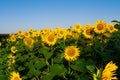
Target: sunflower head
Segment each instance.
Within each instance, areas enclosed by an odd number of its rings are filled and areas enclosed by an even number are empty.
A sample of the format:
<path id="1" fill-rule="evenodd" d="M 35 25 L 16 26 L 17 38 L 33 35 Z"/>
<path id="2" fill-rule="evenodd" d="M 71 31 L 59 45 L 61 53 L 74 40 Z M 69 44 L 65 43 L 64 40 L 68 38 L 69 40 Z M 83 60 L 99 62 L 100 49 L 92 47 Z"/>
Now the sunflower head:
<path id="1" fill-rule="evenodd" d="M 15 46 L 12 46 L 11 48 L 11 52 L 14 53 L 16 53 L 17 50 Z"/>
<path id="2" fill-rule="evenodd" d="M 32 27 L 31 29 L 30 27 L 29 32 L 32 33 L 33 31 Z"/>
<path id="3" fill-rule="evenodd" d="M 104 33 L 106 30 L 106 23 L 102 20 L 100 20 L 96 22 L 94 26 L 94 31 L 98 34 Z"/>
<path id="4" fill-rule="evenodd" d="M 16 57 L 12 55 L 8 55 L 7 59 L 8 57 L 9 60 L 7 61 L 11 63 L 9 64 L 15 63 L 15 61 Z"/>
<path id="5" fill-rule="evenodd" d="M 19 39 L 23 39 L 24 37 L 24 35 L 23 34 L 19 34 L 18 37 Z"/>
<path id="6" fill-rule="evenodd" d="M 82 27 L 80 23 L 76 23 L 74 26 L 74 31 L 79 33 L 82 32 Z"/>
<path id="7" fill-rule="evenodd" d="M 22 80 L 22 77 L 21 79 L 19 73 L 14 71 L 15 72 L 11 72 L 10 75 L 10 80 Z"/>
<path id="8" fill-rule="evenodd" d="M 22 34 L 22 30 L 18 30 L 18 35 L 21 34 Z"/>
<path id="9" fill-rule="evenodd" d="M 40 36 L 40 32 L 37 30 L 35 31 L 33 31 L 32 36 L 32 37 L 36 37 Z"/>
<path id="10" fill-rule="evenodd" d="M 10 37 L 10 41 L 15 42 L 16 41 L 16 37 L 15 34 L 11 34 Z"/>
<path id="11" fill-rule="evenodd" d="M 61 29 L 58 25 L 55 29 L 55 33 L 58 33 Z"/>
<path id="12" fill-rule="evenodd" d="M 34 40 L 31 38 L 25 38 L 24 41 L 25 45 L 29 46 L 30 47 L 34 44 Z"/>
<path id="13" fill-rule="evenodd" d="M 118 80 L 116 76 L 115 71 L 116 71 L 118 67 L 117 68 L 116 64 L 114 64 L 111 60 L 105 67 L 105 68 L 102 73 L 101 80 Z"/>
<path id="14" fill-rule="evenodd" d="M 86 36 L 84 37 L 89 39 L 93 38 L 93 29 L 91 25 L 90 24 L 86 24 L 88 25 L 85 25 L 83 31 L 83 35 Z"/>
<path id="15" fill-rule="evenodd" d="M 73 61 L 77 59 L 80 54 L 80 50 L 75 46 L 70 46 L 66 47 L 64 54 L 65 59 L 68 61 Z"/>
<path id="16" fill-rule="evenodd" d="M 50 32 L 50 29 L 46 28 L 45 28 L 40 31 L 42 32 L 40 33 L 45 34 Z"/>
<path id="17" fill-rule="evenodd" d="M 30 33 L 29 32 L 25 32 L 24 35 L 25 37 L 29 38 L 30 37 Z"/>
<path id="18" fill-rule="evenodd" d="M 59 39 L 63 38 L 64 34 L 65 36 L 65 31 L 67 30 L 63 29 L 59 29 L 57 32 L 57 38 Z"/>
<path id="19" fill-rule="evenodd" d="M 119 30 L 115 28 L 114 25 L 115 24 L 107 24 L 106 26 L 107 30 L 111 33 L 117 31 Z"/>
<path id="20" fill-rule="evenodd" d="M 72 32 L 72 36 L 76 41 L 79 37 L 79 34 L 75 32 Z"/>
<path id="21" fill-rule="evenodd" d="M 49 46 L 53 45 L 52 46 L 56 43 L 57 39 L 56 35 L 55 34 L 51 32 L 50 34 L 49 32 L 49 34 L 45 36 L 45 41 Z"/>

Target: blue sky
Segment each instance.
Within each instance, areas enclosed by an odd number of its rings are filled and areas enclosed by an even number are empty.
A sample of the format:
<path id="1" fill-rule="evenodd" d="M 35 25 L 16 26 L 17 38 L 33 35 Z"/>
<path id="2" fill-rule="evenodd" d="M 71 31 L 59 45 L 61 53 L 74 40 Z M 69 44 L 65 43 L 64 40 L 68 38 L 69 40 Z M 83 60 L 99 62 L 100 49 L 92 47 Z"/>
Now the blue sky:
<path id="1" fill-rule="evenodd" d="M 39 30 L 43 28 L 49 28 L 53 29 L 57 26 L 59 26 L 63 28 L 67 27 L 72 26 L 76 23 L 80 23 L 83 25 L 88 24 L 86 23 L 94 24 L 95 21 L 100 20 L 104 20 L 108 23 L 111 23 L 112 20 L 120 20 L 120 4 L 119 6 L 120 0 L 0 0 L 0 33 L 15 33 L 20 29 L 24 31 L 25 31 L 32 27 L 34 29 L 39 29 Z"/>

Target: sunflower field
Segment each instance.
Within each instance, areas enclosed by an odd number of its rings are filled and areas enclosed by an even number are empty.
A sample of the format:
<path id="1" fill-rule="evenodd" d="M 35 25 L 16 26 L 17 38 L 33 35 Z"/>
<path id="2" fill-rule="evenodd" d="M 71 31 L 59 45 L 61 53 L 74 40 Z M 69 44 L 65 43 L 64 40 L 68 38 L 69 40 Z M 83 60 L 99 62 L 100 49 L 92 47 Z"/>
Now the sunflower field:
<path id="1" fill-rule="evenodd" d="M 18 30 L 18 33 L 14 34 L 9 34 L 9 36 L 5 40 L 0 42 L 0 80 L 116 80 L 120 79 L 120 68 L 119 70 L 120 65 L 119 60 L 120 62 L 120 22 L 119 22 L 115 20 L 111 22 L 113 23 L 106 23 L 106 22 L 102 20 L 98 20 L 93 24 L 87 24 L 83 26 L 79 23 L 77 23 L 73 26 L 71 26 L 67 28 L 56 27 L 55 29 L 44 28 L 40 30 L 35 30 L 31 28 L 28 31 Z"/>

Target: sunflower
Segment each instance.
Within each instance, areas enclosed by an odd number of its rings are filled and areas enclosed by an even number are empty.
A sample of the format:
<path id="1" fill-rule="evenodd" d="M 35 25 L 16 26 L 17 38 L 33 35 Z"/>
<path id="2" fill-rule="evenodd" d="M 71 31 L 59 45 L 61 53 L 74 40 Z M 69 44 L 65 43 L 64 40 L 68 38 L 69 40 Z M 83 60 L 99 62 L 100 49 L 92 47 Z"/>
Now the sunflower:
<path id="1" fill-rule="evenodd" d="M 18 37 L 19 39 L 23 39 L 24 37 L 24 35 L 23 34 L 19 34 Z"/>
<path id="2" fill-rule="evenodd" d="M 94 31 L 98 34 L 104 33 L 106 30 L 106 23 L 102 20 L 100 20 L 96 22 L 94 26 Z"/>
<path id="3" fill-rule="evenodd" d="M 67 39 L 71 37 L 72 37 L 72 31 L 68 29 L 65 29 L 64 36 L 63 35 L 65 41 Z"/>
<path id="4" fill-rule="evenodd" d="M 90 24 L 86 24 L 88 25 L 85 25 L 83 31 L 83 35 L 86 36 L 84 37 L 89 39 L 93 38 L 93 29 L 91 25 Z"/>
<path id="5" fill-rule="evenodd" d="M 18 30 L 18 35 L 21 34 L 22 34 L 22 30 Z"/>
<path id="6" fill-rule="evenodd" d="M 45 36 L 45 41 L 49 46 L 53 45 L 52 46 L 56 43 L 57 39 L 56 35 L 55 34 L 51 32 L 50 34 L 49 32 L 49 34 Z"/>
<path id="7" fill-rule="evenodd" d="M 69 46 L 67 47 L 66 48 L 64 54 L 65 59 L 68 61 L 73 61 L 77 59 L 77 58 L 80 54 L 80 50 L 75 46 Z"/>
<path id="8" fill-rule="evenodd" d="M 30 27 L 29 32 L 32 33 L 33 31 L 32 27 L 31 29 Z"/>
<path id="9" fill-rule="evenodd" d="M 29 38 L 30 37 L 30 33 L 29 32 L 25 32 L 24 35 L 25 37 Z"/>
<path id="10" fill-rule="evenodd" d="M 24 41 L 25 45 L 29 46 L 30 47 L 33 45 L 34 41 L 32 38 L 25 38 Z"/>
<path id="11" fill-rule="evenodd" d="M 76 40 L 79 38 L 79 34 L 75 32 L 72 32 L 72 38 Z"/>
<path id="12" fill-rule="evenodd" d="M 115 24 L 107 24 L 107 26 L 106 26 L 108 31 L 111 33 L 119 30 L 115 28 L 114 25 Z"/>
<path id="13" fill-rule="evenodd" d="M 12 55 L 9 55 L 7 58 L 9 59 L 8 62 L 13 63 L 15 63 L 15 59 L 16 57 Z"/>
<path id="14" fill-rule="evenodd" d="M 76 23 L 74 26 L 74 31 L 79 33 L 82 32 L 82 27 L 80 23 Z"/>
<path id="15" fill-rule="evenodd" d="M 61 39 L 62 38 L 64 37 L 66 30 L 64 29 L 59 29 L 56 34 L 57 34 L 57 38 Z"/>
<path id="16" fill-rule="evenodd" d="M 105 67 L 105 68 L 102 73 L 101 80 L 118 80 L 116 76 L 115 71 L 116 71 L 118 67 L 117 68 L 116 64 L 114 64 L 111 60 Z"/>
<path id="17" fill-rule="evenodd" d="M 40 31 L 44 34 L 51 32 L 51 30 L 47 28 L 45 28 Z"/>
<path id="18" fill-rule="evenodd" d="M 16 53 L 17 50 L 15 46 L 12 46 L 11 48 L 11 52 L 14 53 Z"/>
<path id="19" fill-rule="evenodd" d="M 22 78 L 20 78 L 20 74 L 17 72 L 14 71 L 10 73 L 10 80 L 22 80 Z"/>
<path id="20" fill-rule="evenodd" d="M 16 38 L 14 34 L 10 34 L 10 41 L 15 42 L 16 40 Z"/>
<path id="21" fill-rule="evenodd" d="M 55 29 L 55 33 L 58 33 L 61 29 L 58 25 Z"/>
<path id="22" fill-rule="evenodd" d="M 36 37 L 40 36 L 40 32 L 37 30 L 35 31 L 33 31 L 32 36 L 32 37 Z"/>

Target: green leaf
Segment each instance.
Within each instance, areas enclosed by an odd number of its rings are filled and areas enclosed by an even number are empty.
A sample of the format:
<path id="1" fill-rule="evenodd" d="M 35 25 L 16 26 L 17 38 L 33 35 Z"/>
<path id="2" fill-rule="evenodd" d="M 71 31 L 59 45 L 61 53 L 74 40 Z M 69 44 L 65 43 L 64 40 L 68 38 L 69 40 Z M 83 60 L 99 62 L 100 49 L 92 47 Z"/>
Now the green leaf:
<path id="1" fill-rule="evenodd" d="M 47 75 L 42 78 L 42 80 L 52 80 L 53 77 L 55 77 L 51 74 L 49 75 Z"/>
<path id="2" fill-rule="evenodd" d="M 112 22 L 120 23 L 119 22 L 118 20 L 112 20 Z"/>
<path id="3" fill-rule="evenodd" d="M 35 68 L 39 69 L 43 68 L 46 64 L 44 60 L 37 60 L 34 65 L 35 67 Z"/>
<path id="4" fill-rule="evenodd" d="M 25 67 L 21 66 L 17 69 L 20 71 L 26 70 L 25 69 Z"/>
<path id="5" fill-rule="evenodd" d="M 43 54 L 44 56 L 47 60 L 53 55 L 53 51 L 50 51 L 46 48 L 41 48 L 40 50 L 39 48 L 39 53 Z"/>
<path id="6" fill-rule="evenodd" d="M 54 63 L 62 63 L 63 61 L 62 62 L 64 55 L 63 53 L 57 53 L 57 55 L 54 59 L 54 61 L 53 59 Z"/>
<path id="7" fill-rule="evenodd" d="M 64 74 L 66 71 L 66 70 L 63 65 L 55 64 L 52 66 L 51 65 L 50 71 L 51 69 L 51 74 L 58 75 Z"/>
<path id="8" fill-rule="evenodd" d="M 88 76 L 87 75 L 82 77 L 81 76 L 80 80 L 89 80 Z"/>
<path id="9" fill-rule="evenodd" d="M 79 59 L 76 63 L 71 65 L 71 68 L 74 70 L 81 72 L 86 72 L 85 66 L 87 65 L 85 64 L 85 62 L 86 64 L 85 59 Z"/>
<path id="10" fill-rule="evenodd" d="M 103 61 L 108 61 L 112 60 L 114 56 L 111 56 L 111 53 L 105 52 L 103 52 L 99 55 L 102 57 Z"/>
<path id="11" fill-rule="evenodd" d="M 55 64 L 54 65 L 50 67 L 50 71 L 51 71 L 49 74 L 49 75 L 44 76 L 42 80 L 52 80 L 54 76 L 55 77 L 56 75 L 60 75 L 59 76 L 64 74 L 67 70 L 65 69 L 63 65 Z"/>
<path id="12" fill-rule="evenodd" d="M 0 58 L 0 64 L 3 63 L 3 58 Z"/>
<path id="13" fill-rule="evenodd" d="M 93 65 L 89 65 L 85 67 L 93 74 L 94 72 L 95 74 L 95 67 Z"/>
<path id="14" fill-rule="evenodd" d="M 8 77 L 4 75 L 0 75 L 0 80 L 8 80 Z"/>
<path id="15" fill-rule="evenodd" d="M 50 59 L 53 54 L 52 50 L 51 52 L 45 53 L 44 55 L 48 61 L 49 57 Z"/>
<path id="16" fill-rule="evenodd" d="M 40 48 L 39 51 L 40 54 L 48 53 L 48 49 L 46 48 Z"/>
<path id="17" fill-rule="evenodd" d="M 39 70 L 36 70 L 32 65 L 27 74 L 27 76 L 30 78 L 34 76 L 39 76 L 40 72 Z"/>

